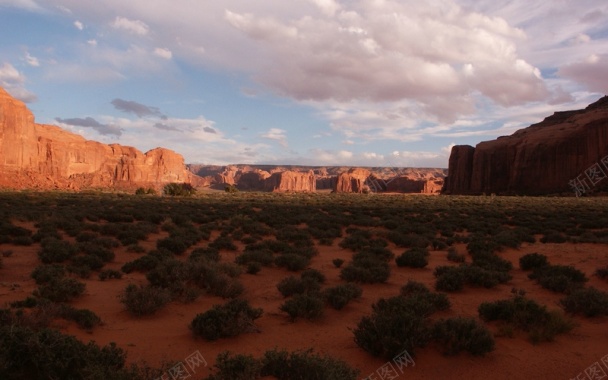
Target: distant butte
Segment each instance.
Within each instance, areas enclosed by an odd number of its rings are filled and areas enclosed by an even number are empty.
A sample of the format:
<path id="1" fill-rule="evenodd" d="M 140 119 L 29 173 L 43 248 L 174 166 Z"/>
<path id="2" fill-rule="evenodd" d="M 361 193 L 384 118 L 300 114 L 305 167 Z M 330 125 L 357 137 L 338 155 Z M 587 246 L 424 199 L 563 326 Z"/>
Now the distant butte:
<path id="1" fill-rule="evenodd" d="M 518 195 L 575 194 L 575 184 L 579 189 L 579 195 L 608 190 L 608 163 L 608 97 L 604 96 L 596 102 L 581 110 L 557 112 L 538 123 L 517 131 L 512 135 L 480 143 L 474 148 L 467 145 L 454 146 L 451 152 L 447 177 L 443 191 L 444 194 L 511 194 Z"/>
<path id="2" fill-rule="evenodd" d="M 221 189 L 230 184 L 243 191 L 312 192 L 320 190 L 339 192 L 392 192 L 437 194 L 442 185 L 446 169 L 382 168 L 318 167 L 255 165 L 238 165 L 220 166 L 195 164 L 186 166 L 182 155 L 164 148 L 156 148 L 144 153 L 133 147 L 91 141 L 53 125 L 36 124 L 33 115 L 21 101 L 15 99 L 0 87 L 0 188 L 18 189 L 63 190 L 108 189 L 131 191 L 139 187 L 150 187 L 160 190 L 165 183 L 189 183 L 198 188 L 208 187 Z"/>

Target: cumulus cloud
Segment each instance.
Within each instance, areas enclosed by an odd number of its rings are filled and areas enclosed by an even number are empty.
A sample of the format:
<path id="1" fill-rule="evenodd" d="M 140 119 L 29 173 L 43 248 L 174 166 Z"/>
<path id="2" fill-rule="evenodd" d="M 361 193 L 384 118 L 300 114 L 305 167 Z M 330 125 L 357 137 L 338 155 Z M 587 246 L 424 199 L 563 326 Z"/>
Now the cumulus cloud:
<path id="1" fill-rule="evenodd" d="M 155 48 L 154 50 L 154 54 L 159 57 L 169 60 L 172 58 L 172 52 L 169 50 L 165 48 Z"/>
<path id="2" fill-rule="evenodd" d="M 288 147 L 286 132 L 285 130 L 277 128 L 271 128 L 268 132 L 261 134 L 261 137 L 272 140 L 276 141 L 281 145 L 284 147 Z"/>
<path id="3" fill-rule="evenodd" d="M 84 29 L 84 25 L 80 20 L 79 22 L 78 20 L 74 22 L 74 25 L 77 29 L 82 31 Z"/>
<path id="4" fill-rule="evenodd" d="M 581 84 L 591 91 L 597 92 L 605 94 L 608 93 L 608 54 L 596 55 L 598 54 L 592 54 L 583 61 L 573 63 L 565 66 L 559 69 L 558 74 L 562 77 L 571 79 Z"/>
<path id="5" fill-rule="evenodd" d="M 154 127 L 155 128 L 167 131 L 180 131 L 179 129 L 166 123 L 162 123 L 158 122 L 153 125 Z"/>
<path id="6" fill-rule="evenodd" d="M 149 31 L 148 25 L 142 21 L 138 20 L 133 20 L 126 18 L 117 16 L 111 25 L 116 29 L 120 29 L 142 36 L 147 35 Z"/>
<path id="7" fill-rule="evenodd" d="M 35 102 L 37 99 L 36 95 L 27 90 L 24 86 L 25 84 L 25 76 L 19 72 L 16 68 L 9 63 L 5 63 L 0 66 L 0 87 L 2 87 L 14 97 L 26 103 Z"/>
<path id="8" fill-rule="evenodd" d="M 117 98 L 113 100 L 112 99 L 111 103 L 114 107 L 116 109 L 126 113 L 131 113 L 141 118 L 151 116 L 156 117 L 160 117 L 166 120 L 166 116 L 158 109 L 160 108 L 148 106 L 134 101 L 130 101 Z"/>
<path id="9" fill-rule="evenodd" d="M 59 123 L 78 127 L 91 128 L 101 135 L 107 135 L 122 136 L 123 129 L 117 126 L 110 124 L 103 124 L 99 122 L 93 118 L 89 117 L 83 118 L 74 118 L 64 119 L 57 117 L 55 120 Z"/>
<path id="10" fill-rule="evenodd" d="M 217 131 L 214 129 L 210 127 L 207 126 L 203 128 L 203 131 L 207 133 L 216 134 L 217 134 Z"/>

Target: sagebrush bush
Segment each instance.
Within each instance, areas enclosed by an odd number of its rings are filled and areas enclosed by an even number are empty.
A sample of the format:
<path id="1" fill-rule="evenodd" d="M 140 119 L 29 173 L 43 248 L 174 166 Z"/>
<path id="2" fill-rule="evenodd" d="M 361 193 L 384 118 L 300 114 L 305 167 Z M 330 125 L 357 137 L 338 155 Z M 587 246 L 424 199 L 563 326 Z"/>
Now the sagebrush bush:
<path id="1" fill-rule="evenodd" d="M 209 310 L 204 313 L 196 315 L 190 325 L 191 330 L 195 336 L 199 336 L 211 341 L 223 338 L 235 336 L 242 333 L 256 331 L 255 325 L 253 323 L 256 319 L 260 318 L 263 312 L 262 308 L 252 308 L 246 300 L 234 299 L 223 305 L 215 305 Z"/>
<path id="2" fill-rule="evenodd" d="M 37 285 L 39 285 L 50 282 L 52 280 L 57 280 L 62 278 L 66 276 L 66 270 L 64 266 L 57 264 L 44 264 L 37 267 L 32 271 L 31 276 L 35 281 Z"/>
<path id="3" fill-rule="evenodd" d="M 298 278 L 294 276 L 289 276 L 280 281 L 277 285 L 277 288 L 284 297 L 288 297 L 293 295 L 307 293 L 318 293 L 320 290 L 320 283 L 316 279 L 312 278 Z"/>
<path id="4" fill-rule="evenodd" d="M 422 283 L 416 281 L 410 280 L 409 279 L 407 283 L 401 287 L 400 291 L 400 295 L 404 296 L 408 296 L 413 294 L 422 293 L 430 293 L 430 291 L 428 287 Z"/>
<path id="5" fill-rule="evenodd" d="M 70 306 L 64 304 L 60 307 L 59 316 L 67 320 L 70 320 L 75 322 L 82 328 L 90 330 L 96 326 L 101 324 L 101 318 L 93 312 L 87 309 L 77 309 Z"/>
<path id="6" fill-rule="evenodd" d="M 454 355 L 464 351 L 476 356 L 482 356 L 494 350 L 495 344 L 493 336 L 489 330 L 475 319 L 462 317 L 457 317 L 453 318 L 440 320 L 435 323 L 432 328 L 433 339 L 442 345 L 443 353 L 447 355 Z"/>
<path id="7" fill-rule="evenodd" d="M 279 267 L 284 267 L 291 271 L 297 271 L 305 269 L 310 263 L 310 259 L 304 256 L 293 253 L 288 253 L 277 256 L 273 262 Z"/>
<path id="8" fill-rule="evenodd" d="M 39 258 L 42 262 L 46 264 L 57 263 L 61 263 L 69 259 L 76 254 L 77 248 L 73 245 L 65 241 L 52 238 L 42 240 L 41 245 L 41 249 L 38 254 Z"/>
<path id="9" fill-rule="evenodd" d="M 101 270 L 98 276 L 101 281 L 104 281 L 108 279 L 121 279 L 122 277 L 122 273 L 118 271 L 110 269 Z"/>
<path id="10" fill-rule="evenodd" d="M 428 251 L 424 248 L 413 248 L 406 251 L 402 254 L 396 258 L 396 264 L 400 267 L 423 268 L 428 265 Z"/>
<path id="11" fill-rule="evenodd" d="M 559 302 L 566 311 L 573 314 L 582 314 L 588 317 L 592 317 L 600 315 L 608 315 L 608 293 L 599 290 L 593 287 L 581 288 L 574 290 Z"/>
<path id="12" fill-rule="evenodd" d="M 225 350 L 216 357 L 215 369 L 215 373 L 205 378 L 205 380 L 252 380 L 259 379 L 262 367 L 261 361 L 256 359 L 252 355 L 238 354 L 233 354 Z"/>
<path id="13" fill-rule="evenodd" d="M 294 379 L 310 380 L 314 379 L 333 380 L 356 380 L 359 371 L 351 367 L 344 361 L 335 359 L 329 356 L 317 354 L 310 350 L 290 352 L 274 349 L 265 352 L 261 361 L 262 365 L 261 375 L 266 376 L 272 376 L 278 379 Z"/>
<path id="14" fill-rule="evenodd" d="M 323 273 L 316 269 L 311 268 L 303 271 L 300 275 L 302 280 L 310 279 L 311 280 L 320 284 L 321 284 L 325 283 L 326 279 L 325 275 Z"/>
<path id="15" fill-rule="evenodd" d="M 534 279 L 544 288 L 557 292 L 566 293 L 583 286 L 588 280 L 584 273 L 572 266 L 556 265 L 547 265 L 535 269 L 529 276 L 529 278 Z"/>
<path id="16" fill-rule="evenodd" d="M 280 306 L 280 310 L 287 313 L 292 321 L 294 321 L 298 318 L 313 319 L 318 319 L 323 315 L 324 307 L 324 302 L 320 295 L 311 294 L 305 293 L 307 294 L 298 294 L 286 301 Z"/>
<path id="17" fill-rule="evenodd" d="M 191 253 L 188 260 L 193 261 L 204 260 L 216 262 L 220 260 L 220 254 L 218 249 L 214 248 L 206 247 L 208 248 L 195 248 Z"/>
<path id="18" fill-rule="evenodd" d="M 519 265 L 522 270 L 535 270 L 549 265 L 547 258 L 545 255 L 537 253 L 531 253 L 522 256 L 519 260 Z"/>
<path id="19" fill-rule="evenodd" d="M 246 272 L 249 274 L 257 274 L 262 268 L 262 264 L 256 261 L 252 261 L 247 264 L 247 268 Z"/>
<path id="20" fill-rule="evenodd" d="M 171 299 L 171 295 L 169 290 L 155 287 L 148 285 L 144 286 L 140 285 L 129 284 L 119 298 L 121 303 L 125 305 L 126 309 L 133 315 L 138 316 L 151 315 L 166 305 Z"/>
<path id="21" fill-rule="evenodd" d="M 455 291 L 459 291 L 463 289 L 466 279 L 464 271 L 459 267 L 444 266 L 440 266 L 435 269 L 434 274 L 437 278 L 436 284 L 435 286 L 436 290 L 452 292 Z"/>
<path id="22" fill-rule="evenodd" d="M 608 267 L 603 267 L 605 268 L 600 268 L 596 270 L 595 275 L 603 279 L 608 279 Z"/>
<path id="23" fill-rule="evenodd" d="M 459 254 L 452 246 L 449 250 L 448 248 L 447 258 L 449 261 L 457 263 L 464 263 L 465 261 L 465 255 L 461 254 Z"/>
<path id="24" fill-rule="evenodd" d="M 34 294 L 39 297 L 45 298 L 54 302 L 67 302 L 79 296 L 84 293 L 86 287 L 84 283 L 78 281 L 72 278 L 55 278 L 41 285 L 36 289 Z"/>
<path id="25" fill-rule="evenodd" d="M 344 261 L 343 259 L 337 258 L 332 260 L 333 265 L 337 268 L 339 268 L 343 265 Z"/>
<path id="26" fill-rule="evenodd" d="M 358 286 L 349 282 L 348 284 L 339 285 L 325 289 L 323 292 L 324 297 L 331 307 L 337 310 L 341 310 L 343 308 L 352 300 L 360 298 L 362 294 L 362 289 Z"/>

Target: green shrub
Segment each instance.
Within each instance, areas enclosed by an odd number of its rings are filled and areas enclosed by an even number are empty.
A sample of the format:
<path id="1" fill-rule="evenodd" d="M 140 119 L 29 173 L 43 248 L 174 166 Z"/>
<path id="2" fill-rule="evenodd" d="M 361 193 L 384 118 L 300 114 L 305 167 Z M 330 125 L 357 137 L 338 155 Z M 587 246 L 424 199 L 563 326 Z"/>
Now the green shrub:
<path id="1" fill-rule="evenodd" d="M 459 254 L 452 246 L 448 251 L 447 255 L 447 259 L 452 262 L 459 263 L 464 263 L 465 261 L 465 255 L 461 254 Z"/>
<path id="2" fill-rule="evenodd" d="M 163 195 L 174 196 L 191 196 L 196 193 L 196 189 L 193 188 L 191 184 L 185 183 L 169 183 L 164 186 L 163 191 Z"/>
<path id="3" fill-rule="evenodd" d="M 333 265 L 337 268 L 339 268 L 343 265 L 344 261 L 343 259 L 337 258 L 332 260 Z"/>
<path id="4" fill-rule="evenodd" d="M 29 246 L 33 244 L 33 241 L 31 237 L 29 236 L 17 236 L 12 239 L 12 244 L 20 246 Z"/>
<path id="5" fill-rule="evenodd" d="M 175 237 L 169 237 L 158 240 L 156 246 L 157 244 L 157 249 L 164 249 L 176 255 L 180 255 L 184 253 L 188 249 L 189 245 L 182 239 Z"/>
<path id="6" fill-rule="evenodd" d="M 58 280 L 64 278 L 66 274 L 66 271 L 64 266 L 57 264 L 47 264 L 45 265 L 41 265 L 35 268 L 31 275 L 31 276 L 35 281 L 37 285 L 45 284 L 53 280 Z"/>
<path id="7" fill-rule="evenodd" d="M 543 243 L 565 243 L 567 240 L 566 236 L 565 236 L 561 233 L 557 231 L 547 231 L 544 235 L 540 240 Z"/>
<path id="8" fill-rule="evenodd" d="M 565 318 L 561 314 L 554 311 L 548 311 L 545 306 L 540 305 L 534 301 L 526 298 L 521 295 L 516 295 L 511 299 L 492 302 L 484 302 L 479 306 L 478 311 L 481 318 L 486 321 L 492 321 L 499 320 L 507 323 L 508 326 L 513 326 L 529 333 L 530 338 L 534 343 L 553 340 L 555 335 L 566 332 L 572 329 L 574 325 L 571 321 Z"/>
<path id="9" fill-rule="evenodd" d="M 57 263 L 61 263 L 69 259 L 76 254 L 77 250 L 76 247 L 68 242 L 52 238 L 43 240 L 45 241 L 40 242 L 42 247 L 38 254 L 39 258 L 42 262 L 46 264 Z"/>
<path id="10" fill-rule="evenodd" d="M 293 295 L 307 293 L 307 292 L 314 293 L 318 293 L 320 289 L 320 285 L 318 281 L 314 279 L 308 278 L 299 278 L 299 279 L 294 276 L 289 276 L 280 281 L 277 285 L 277 288 L 284 297 L 288 297 Z"/>
<path id="11" fill-rule="evenodd" d="M 323 293 L 323 296 L 332 307 L 337 310 L 340 310 L 346 306 L 351 300 L 360 298 L 362 294 L 362 289 L 358 286 L 349 282 L 348 284 L 339 285 L 325 289 Z"/>
<path id="12" fill-rule="evenodd" d="M 455 317 L 456 318 L 442 319 L 434 324 L 432 330 L 433 339 L 442 345 L 444 354 L 449 355 L 455 355 L 462 351 L 466 351 L 475 356 L 481 356 L 494 350 L 495 344 L 494 338 L 488 329 L 473 318 Z"/>
<path id="13" fill-rule="evenodd" d="M 582 314 L 587 317 L 591 317 L 599 315 L 608 315 L 608 293 L 599 290 L 593 287 L 583 288 L 574 290 L 568 295 L 564 299 L 560 300 L 560 303 L 567 312 L 574 314 Z"/>
<path id="14" fill-rule="evenodd" d="M 535 269 L 529 276 L 529 278 L 534 279 L 544 288 L 557 292 L 566 293 L 582 286 L 588 281 L 584 273 L 572 266 L 556 265 L 548 265 Z"/>
<path id="15" fill-rule="evenodd" d="M 99 276 L 98 274 L 100 281 L 104 281 L 108 279 L 121 279 L 122 277 L 122 273 L 118 271 L 110 269 L 107 269 L 100 271 Z"/>
<path id="16" fill-rule="evenodd" d="M 252 261 L 254 262 L 249 262 L 247 265 L 247 273 L 250 274 L 257 274 L 262 268 L 262 264 L 258 263 L 260 262 Z"/>
<path id="17" fill-rule="evenodd" d="M 225 190 L 226 193 L 237 193 L 239 191 L 237 187 L 233 185 L 226 185 L 224 190 Z"/>
<path id="18" fill-rule="evenodd" d="M 306 293 L 307 294 L 298 294 L 286 301 L 280 306 L 280 310 L 287 313 L 294 322 L 297 318 L 314 319 L 320 318 L 323 315 L 324 303 L 323 299 L 319 296 Z"/>
<path id="19" fill-rule="evenodd" d="M 605 268 L 600 268 L 596 270 L 595 275 L 601 278 L 602 279 L 608 279 L 608 267 L 603 267 Z"/>
<path id="20" fill-rule="evenodd" d="M 34 294 L 39 297 L 48 299 L 54 302 L 67 302 L 83 294 L 85 290 L 86 285 L 72 278 L 54 278 L 38 287 Z"/>
<path id="21" fill-rule="evenodd" d="M 274 261 L 275 265 L 280 267 L 284 267 L 291 271 L 298 271 L 303 269 L 307 267 L 310 261 L 307 257 L 293 253 L 288 253 L 277 256 Z"/>
<path id="22" fill-rule="evenodd" d="M 274 256 L 271 251 L 266 249 L 260 250 L 247 250 L 236 258 L 236 263 L 241 265 L 248 264 L 252 262 L 256 262 L 260 264 L 265 266 L 269 266 L 273 264 L 274 260 Z"/>
<path id="23" fill-rule="evenodd" d="M 326 355 L 315 354 L 312 350 L 290 352 L 274 349 L 266 351 L 262 359 L 262 369 L 261 374 L 264 376 L 271 376 L 278 379 L 293 380 L 299 379 L 306 380 L 320 379 L 327 380 L 356 380 L 359 371 L 350 367 L 345 361 L 338 360 Z"/>
<path id="24" fill-rule="evenodd" d="M 522 270 L 535 270 L 549 265 L 546 255 L 535 253 L 531 253 L 523 256 L 519 259 L 519 265 Z"/>
<path id="25" fill-rule="evenodd" d="M 149 285 L 145 286 L 139 285 L 129 284 L 119 298 L 121 303 L 125 305 L 126 309 L 132 314 L 136 316 L 151 315 L 166 305 L 171 300 L 171 296 L 169 290 L 154 287 Z"/>
<path id="26" fill-rule="evenodd" d="M 232 237 L 228 236 L 224 236 L 220 235 L 213 242 L 209 243 L 209 248 L 214 248 L 218 250 L 226 250 L 235 251 L 239 248 L 234 244 Z"/>
<path id="27" fill-rule="evenodd" d="M 60 311 L 60 316 L 65 319 L 70 320 L 75 322 L 82 328 L 90 330 L 96 326 L 101 324 L 101 319 L 93 312 L 87 309 L 76 309 L 70 306 L 66 305 L 62 305 Z"/>
<path id="28" fill-rule="evenodd" d="M 194 335 L 202 337 L 207 340 L 212 341 L 222 338 L 235 336 L 246 332 L 255 331 L 254 321 L 262 316 L 263 310 L 259 308 L 252 308 L 246 300 L 234 299 L 223 305 L 215 305 L 205 313 L 199 314 L 192 321 L 190 327 Z"/>
<path id="29" fill-rule="evenodd" d="M 406 284 L 401 287 L 400 291 L 400 295 L 405 296 L 407 296 L 420 293 L 430 293 L 430 291 L 427 286 L 419 282 L 417 282 L 412 280 L 408 280 Z"/>
<path id="30" fill-rule="evenodd" d="M 437 278 L 435 289 L 442 291 L 449 291 L 447 292 L 459 291 L 463 289 L 466 279 L 464 270 L 460 267 L 440 266 L 435 269 L 434 274 Z"/>
<path id="31" fill-rule="evenodd" d="M 216 372 L 204 379 L 206 380 L 254 380 L 260 378 L 262 363 L 251 355 L 235 354 L 225 351 L 217 355 L 215 366 Z"/>
<path id="32" fill-rule="evenodd" d="M 325 275 L 318 270 L 316 269 L 311 268 L 303 271 L 300 276 L 302 280 L 310 280 L 318 283 L 321 284 L 325 283 L 326 279 Z"/>
<path id="33" fill-rule="evenodd" d="M 220 255 L 219 250 L 215 248 L 211 248 L 207 247 L 208 248 L 195 248 L 191 253 L 189 257 L 189 261 L 206 260 L 216 262 L 220 260 Z"/>
<path id="34" fill-rule="evenodd" d="M 400 268 L 405 266 L 413 268 L 425 268 L 428 264 L 428 251 L 424 248 L 413 248 L 408 250 L 398 257 L 396 259 L 396 263 Z"/>
<path id="35" fill-rule="evenodd" d="M 353 257 L 353 261 L 341 270 L 340 276 L 343 280 L 351 282 L 370 283 L 382 283 L 387 281 L 390 275 L 390 268 L 388 264 L 385 260 L 376 257 L 371 254 L 364 254 Z"/>

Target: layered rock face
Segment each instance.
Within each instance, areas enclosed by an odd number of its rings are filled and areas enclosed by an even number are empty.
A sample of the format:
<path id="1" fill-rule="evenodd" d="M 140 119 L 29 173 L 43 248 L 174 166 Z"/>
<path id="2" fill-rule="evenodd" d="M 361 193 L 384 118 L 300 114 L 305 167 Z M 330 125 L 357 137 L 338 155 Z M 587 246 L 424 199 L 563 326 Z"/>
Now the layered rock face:
<path id="1" fill-rule="evenodd" d="M 269 178 L 265 180 L 264 185 L 266 191 L 279 192 L 286 192 L 290 191 L 299 192 L 312 192 L 316 191 L 316 179 L 313 171 L 304 172 L 285 171 L 273 173 Z"/>
<path id="2" fill-rule="evenodd" d="M 371 173 L 369 170 L 358 168 L 354 168 L 345 173 L 342 173 L 338 175 L 335 186 L 334 191 L 340 193 L 362 193 L 367 186 L 365 183 L 367 179 Z"/>
<path id="3" fill-rule="evenodd" d="M 86 140 L 81 136 L 66 131 L 56 126 L 35 124 L 33 115 L 22 102 L 16 100 L 0 88 L 0 186 L 14 188 L 58 188 L 62 189 L 101 188 L 118 188 L 129 189 L 141 186 L 159 187 L 168 182 L 186 182 L 198 185 L 201 179 L 187 170 L 182 156 L 170 150 L 159 148 L 143 153 L 135 148 L 114 144 L 108 145 L 93 141 Z"/>
<path id="4" fill-rule="evenodd" d="M 594 186 L 589 178 L 584 174 L 586 170 L 599 163 L 600 168 L 606 171 L 607 167 L 602 166 L 601 159 L 608 156 L 608 97 L 604 97 L 583 110 L 558 112 L 539 123 L 518 131 L 512 135 L 481 143 L 474 148 L 469 146 L 455 146 L 452 150 L 449 162 L 448 176 L 443 192 L 447 194 L 479 194 L 483 193 L 512 194 L 529 194 L 534 195 L 573 192 L 570 181 L 578 177 L 585 180 L 589 188 Z"/>

